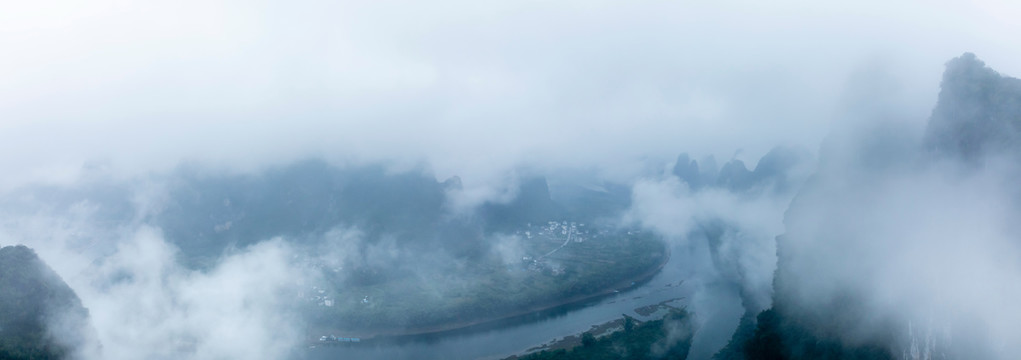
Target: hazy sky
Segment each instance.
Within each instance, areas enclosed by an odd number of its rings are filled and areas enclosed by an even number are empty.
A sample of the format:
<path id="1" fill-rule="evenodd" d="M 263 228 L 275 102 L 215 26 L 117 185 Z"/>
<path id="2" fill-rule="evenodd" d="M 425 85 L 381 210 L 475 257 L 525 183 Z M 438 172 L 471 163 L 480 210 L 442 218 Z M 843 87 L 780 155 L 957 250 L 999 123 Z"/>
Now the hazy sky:
<path id="1" fill-rule="evenodd" d="M 183 1 L 92 1 L 3 1 L 0 6 L 0 169 L 6 175 L 0 185 L 8 186 L 38 179 L 74 180 L 83 164 L 98 164 L 118 175 L 165 169 L 185 159 L 244 169 L 315 154 L 339 161 L 428 162 L 441 179 L 459 173 L 467 183 L 486 181 L 519 164 L 617 168 L 641 156 L 671 158 L 684 151 L 727 159 L 740 149 L 744 161 L 752 161 L 775 144 L 800 145 L 814 151 L 842 106 L 849 79 L 881 73 L 895 77 L 886 83 L 901 84 L 898 100 L 907 116 L 922 122 L 935 101 L 943 61 L 970 50 L 1006 74 L 1021 74 L 1020 51 L 1012 34 L 1021 33 L 1021 24 L 1013 20 L 1021 6 L 1009 1 L 860 1 L 835 6 L 809 1 L 597 1 L 429 2 L 405 1 Z"/>

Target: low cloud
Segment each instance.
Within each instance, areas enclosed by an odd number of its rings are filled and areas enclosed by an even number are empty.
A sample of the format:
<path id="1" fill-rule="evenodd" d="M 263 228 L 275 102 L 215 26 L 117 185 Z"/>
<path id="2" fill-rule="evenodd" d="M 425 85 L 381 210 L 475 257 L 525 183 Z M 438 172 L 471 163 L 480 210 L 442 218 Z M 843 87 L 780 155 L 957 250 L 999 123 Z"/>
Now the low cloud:
<path id="1" fill-rule="evenodd" d="M 888 331 L 889 319 L 896 319 L 893 332 L 904 338 L 897 340 L 905 352 L 946 353 L 956 357 L 1012 358 L 1021 353 L 1014 340 L 1021 324 L 1021 314 L 1012 303 L 1021 295 L 1021 288 L 1015 280 L 1021 273 L 1017 260 L 1021 254 L 1017 241 L 1018 193 L 1013 181 L 1018 173 L 1013 164 L 993 161 L 978 170 L 955 163 L 939 163 L 934 165 L 878 171 L 874 169 L 821 174 L 815 186 L 792 207 L 782 244 L 785 266 L 783 291 L 791 306 L 818 316 L 846 296 L 859 301 L 867 317 L 852 322 L 850 328 L 841 330 L 851 338 Z"/>
<path id="2" fill-rule="evenodd" d="M 656 231 L 675 243 L 687 247 L 708 249 L 711 253 L 711 259 L 701 275 L 717 276 L 738 283 L 749 291 L 748 295 L 756 298 L 756 305 L 746 304 L 760 310 L 764 304 L 768 308 L 771 291 L 772 275 L 776 262 L 774 237 L 783 233 L 783 214 L 793 194 L 777 194 L 769 193 L 752 196 L 717 188 L 710 188 L 692 192 L 686 184 L 673 177 L 664 179 L 639 181 L 633 188 L 633 204 L 625 219 Z"/>
<path id="3" fill-rule="evenodd" d="M 1018 33 L 1017 23 L 1003 17 L 1017 7 L 1000 0 L 936 5 L 916 0 L 895 6 L 873 0 L 840 5 L 782 1 L 765 4 L 747 0 L 718 3 L 596 1 L 475 3 L 456 0 L 437 6 L 397 0 L 381 3 L 307 1 L 242 4 L 232 1 L 183 1 L 172 4 L 59 1 L 59 5 L 19 2 L 0 4 L 0 45 L 8 54 L 0 62 L 0 138 L 2 189 L 39 181 L 74 182 L 97 163 L 120 178 L 169 169 L 192 160 L 238 171 L 258 169 L 311 156 L 323 156 L 336 163 L 392 162 L 402 164 L 428 163 L 440 179 L 460 174 L 468 189 L 486 186 L 518 166 L 603 168 L 616 173 L 645 157 L 673 157 L 677 149 L 726 157 L 738 148 L 755 157 L 779 143 L 815 148 L 829 127 L 846 79 L 860 77 L 859 66 L 878 62 L 888 66 L 913 89 L 902 105 L 917 115 L 927 112 L 937 88 L 938 61 L 971 49 L 1007 67 L 1018 54 L 1009 34 Z"/>
<path id="4" fill-rule="evenodd" d="M 785 186 L 779 192 L 770 181 L 744 190 L 735 190 L 720 186 L 708 186 L 693 190 L 676 176 L 639 180 L 633 187 L 632 206 L 624 216 L 625 222 L 638 224 L 664 236 L 674 247 L 674 261 L 685 263 L 692 269 L 691 277 L 683 280 L 695 290 L 689 302 L 689 310 L 693 312 L 695 332 L 690 355 L 692 359 L 708 359 L 726 344 L 743 314 L 754 314 L 771 306 L 773 277 L 777 262 L 775 237 L 784 232 L 783 215 L 798 186 Z M 805 163 L 786 170 L 784 178 L 793 185 L 803 183 Z"/>
<path id="5" fill-rule="evenodd" d="M 47 223 L 49 227 L 6 225 L 2 232 L 3 243 L 24 243 L 37 249 L 42 259 L 53 267 L 75 291 L 89 311 L 91 327 L 100 346 L 79 347 L 79 356 L 86 359 L 115 358 L 184 359 L 251 358 L 286 358 L 303 342 L 305 329 L 296 307 L 300 281 L 313 275 L 303 264 L 297 263 L 295 250 L 279 239 L 265 241 L 224 257 L 212 268 L 206 271 L 189 270 L 178 262 L 176 248 L 165 240 L 159 229 L 146 226 L 127 226 L 105 234 L 117 234 L 103 241 L 116 244 L 111 248 L 85 246 L 74 236 L 89 229 L 75 227 L 67 218 L 41 217 L 17 219 L 17 223 L 33 225 Z M 76 332 L 80 329 L 62 329 L 58 321 L 53 331 L 58 334 L 65 331 Z"/>
<path id="6" fill-rule="evenodd" d="M 493 243 L 492 249 L 497 255 L 504 265 L 515 265 L 521 263 L 523 258 L 526 254 L 524 246 L 521 242 L 522 240 L 519 235 L 513 235 L 499 234 L 494 236 L 491 240 Z"/>

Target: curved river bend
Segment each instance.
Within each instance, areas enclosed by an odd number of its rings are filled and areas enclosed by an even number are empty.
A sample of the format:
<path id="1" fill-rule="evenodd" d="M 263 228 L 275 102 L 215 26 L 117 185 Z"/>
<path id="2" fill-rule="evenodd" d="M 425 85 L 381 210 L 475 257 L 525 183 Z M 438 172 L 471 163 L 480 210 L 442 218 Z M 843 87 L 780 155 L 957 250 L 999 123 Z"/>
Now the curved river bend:
<path id="1" fill-rule="evenodd" d="M 639 319 L 647 318 L 634 312 L 634 309 L 678 298 L 685 298 L 678 302 L 684 306 L 693 293 L 687 282 L 678 283 L 690 277 L 694 269 L 680 256 L 672 256 L 659 272 L 646 282 L 632 289 L 598 299 L 520 317 L 438 334 L 424 335 L 387 340 L 379 340 L 357 344 L 321 347 L 301 350 L 308 359 L 497 359 L 515 354 L 558 338 L 583 332 L 593 326 L 620 318 L 623 313 Z"/>

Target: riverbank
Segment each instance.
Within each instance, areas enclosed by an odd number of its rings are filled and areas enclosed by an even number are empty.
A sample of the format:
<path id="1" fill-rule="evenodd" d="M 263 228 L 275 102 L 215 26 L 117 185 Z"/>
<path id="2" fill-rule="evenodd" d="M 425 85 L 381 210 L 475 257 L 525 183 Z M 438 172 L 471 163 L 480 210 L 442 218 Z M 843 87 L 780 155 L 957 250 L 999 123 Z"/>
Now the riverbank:
<path id="1" fill-rule="evenodd" d="M 456 322 L 441 325 L 425 327 L 378 330 L 371 330 L 360 332 L 345 330 L 322 328 L 312 330 L 309 336 L 310 343 L 317 343 L 321 335 L 328 334 L 349 337 L 358 337 L 363 344 L 367 341 L 398 340 L 402 338 L 441 334 L 465 330 L 477 327 L 481 327 L 528 316 L 534 314 L 553 310 L 591 301 L 632 289 L 651 280 L 670 261 L 671 251 L 669 247 L 664 247 L 664 252 L 655 267 L 629 278 L 621 280 L 603 290 L 597 292 L 560 299 L 554 302 L 535 305 L 516 311 L 496 316 L 466 321 Z"/>
<path id="2" fill-rule="evenodd" d="M 514 360 L 527 355 L 543 351 L 569 350 L 581 345 L 583 345 L 584 334 L 591 334 L 596 339 L 608 336 L 618 331 L 624 330 L 625 320 L 628 315 L 623 313 L 623 317 L 592 326 L 586 331 L 554 339 L 540 345 L 528 348 L 528 349 L 505 358 L 502 360 Z M 631 310 L 644 318 L 640 318 L 630 317 L 633 324 L 639 326 L 645 322 L 659 320 L 664 316 L 668 315 L 670 311 L 683 311 L 685 310 L 668 304 L 684 299 L 681 297 L 664 300 L 658 303 L 642 306 Z"/>
<path id="3" fill-rule="evenodd" d="M 623 330 L 625 322 L 624 318 L 621 318 L 600 324 L 591 326 L 589 330 L 578 334 L 570 335 L 558 339 L 554 339 L 549 342 L 538 346 L 532 347 L 519 354 L 513 355 L 504 360 L 514 360 L 522 356 L 541 351 L 554 351 L 562 349 L 567 350 L 583 344 L 583 338 L 585 333 L 591 333 L 595 339 L 606 336 L 614 332 Z"/>
<path id="4" fill-rule="evenodd" d="M 664 352 L 654 358 L 686 358 L 690 348 L 693 331 L 693 325 L 688 312 L 682 308 L 676 308 L 663 302 L 652 307 L 667 311 L 662 316 L 644 321 L 639 320 L 626 314 L 621 318 L 591 327 L 588 331 L 553 340 L 540 346 L 530 348 L 521 353 L 502 358 L 504 360 L 572 359 L 601 358 L 648 358 L 656 352 Z M 677 330 L 686 335 L 678 338 L 670 337 Z"/>

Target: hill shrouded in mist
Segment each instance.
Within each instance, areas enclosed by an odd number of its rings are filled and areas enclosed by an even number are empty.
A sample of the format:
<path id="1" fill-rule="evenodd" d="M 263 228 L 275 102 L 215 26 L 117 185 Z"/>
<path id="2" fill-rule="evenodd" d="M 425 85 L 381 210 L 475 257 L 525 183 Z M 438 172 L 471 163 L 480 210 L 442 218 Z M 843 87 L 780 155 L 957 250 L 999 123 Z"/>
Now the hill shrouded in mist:
<path id="1" fill-rule="evenodd" d="M 90 344 L 84 344 L 92 329 L 88 323 L 88 312 L 74 292 L 59 276 L 36 256 L 35 252 L 24 246 L 7 246 L 0 249 L 0 324 L 0 359 L 65 359 Z"/>
<path id="2" fill-rule="evenodd" d="M 977 160 L 985 156 L 1008 154 L 1014 155 L 1021 154 L 1021 83 L 1021 79 L 1004 76 L 987 66 L 973 54 L 967 53 L 948 62 L 942 81 L 942 89 L 927 130 L 925 140 L 926 146 L 940 156 L 958 158 L 966 160 Z"/>
<path id="3" fill-rule="evenodd" d="M 778 256 L 773 309 L 745 319 L 728 348 L 716 356 L 721 359 L 918 359 L 1011 358 L 1018 350 L 1016 343 L 1018 312 L 1007 307 L 984 307 L 979 303 L 998 304 L 1017 295 L 1016 274 L 1009 258 L 1016 241 L 1017 195 L 1014 179 L 1021 141 L 1021 81 L 998 74 L 968 52 L 948 62 L 939 97 L 922 144 L 904 152 L 908 137 L 899 138 L 900 145 L 889 146 L 891 137 L 879 142 L 868 139 L 864 148 L 831 148 L 830 157 L 820 159 L 824 164 L 799 193 L 785 216 L 786 233 L 776 239 Z"/>

